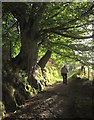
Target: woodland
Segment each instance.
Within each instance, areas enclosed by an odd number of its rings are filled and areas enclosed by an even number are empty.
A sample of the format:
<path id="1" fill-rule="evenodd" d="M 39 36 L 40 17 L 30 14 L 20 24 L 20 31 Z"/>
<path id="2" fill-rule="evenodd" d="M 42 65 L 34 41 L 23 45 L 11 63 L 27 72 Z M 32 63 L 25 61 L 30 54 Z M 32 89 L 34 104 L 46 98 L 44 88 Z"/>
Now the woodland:
<path id="1" fill-rule="evenodd" d="M 94 83 L 94 25 L 94 2 L 2 2 L 2 102 L 0 102 L 2 105 L 2 117 L 20 108 L 21 105 L 25 103 L 26 100 L 30 100 L 33 96 L 40 93 L 44 91 L 45 88 L 58 82 L 62 81 L 62 77 L 60 72 L 62 65 L 67 65 L 69 71 L 68 76 L 71 77 L 75 75 L 77 76 L 79 69 L 85 67 L 86 71 L 83 72 L 80 77 L 84 77 L 86 79 L 91 79 L 92 83 Z"/>

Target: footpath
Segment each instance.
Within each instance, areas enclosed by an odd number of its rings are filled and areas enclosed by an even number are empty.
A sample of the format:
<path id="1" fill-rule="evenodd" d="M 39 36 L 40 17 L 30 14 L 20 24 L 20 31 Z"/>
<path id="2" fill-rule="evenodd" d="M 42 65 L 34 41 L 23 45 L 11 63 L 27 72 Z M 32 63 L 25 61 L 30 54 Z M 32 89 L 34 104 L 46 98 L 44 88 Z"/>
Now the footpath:
<path id="1" fill-rule="evenodd" d="M 67 118 L 72 119 L 74 118 L 81 119 L 81 118 L 86 120 L 87 119 L 91 119 L 93 120 L 93 94 L 94 96 L 92 83 L 91 81 L 78 78 L 72 79 L 68 80 L 68 85 L 66 85 L 61 82 L 59 82 L 52 86 L 47 87 L 45 90 L 31 98 L 31 99 L 26 101 L 24 105 L 20 106 L 20 108 L 16 111 L 5 118 L 2 120 L 21 120 L 19 119 L 30 120 L 43 119 L 50 118 L 51 120 L 58 119 L 63 119 Z"/>

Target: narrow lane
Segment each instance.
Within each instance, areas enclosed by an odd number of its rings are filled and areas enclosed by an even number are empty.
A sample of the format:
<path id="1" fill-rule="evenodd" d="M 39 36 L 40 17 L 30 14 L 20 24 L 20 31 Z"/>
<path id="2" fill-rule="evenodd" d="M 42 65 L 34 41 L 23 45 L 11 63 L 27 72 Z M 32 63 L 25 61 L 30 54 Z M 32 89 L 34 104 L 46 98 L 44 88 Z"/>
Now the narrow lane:
<path id="1" fill-rule="evenodd" d="M 69 81 L 68 85 L 63 84 L 62 82 L 57 84 L 53 86 L 51 86 L 45 89 L 44 91 L 37 95 L 33 97 L 29 100 L 25 102 L 25 103 L 21 108 L 10 115 L 10 118 L 13 118 L 13 120 L 18 120 L 19 118 L 27 120 L 30 119 L 43 118 L 92 118 L 92 85 L 90 81 L 78 79 L 74 79 L 76 80 L 69 80 Z M 7 117 L 6 120 L 8 119 Z"/>

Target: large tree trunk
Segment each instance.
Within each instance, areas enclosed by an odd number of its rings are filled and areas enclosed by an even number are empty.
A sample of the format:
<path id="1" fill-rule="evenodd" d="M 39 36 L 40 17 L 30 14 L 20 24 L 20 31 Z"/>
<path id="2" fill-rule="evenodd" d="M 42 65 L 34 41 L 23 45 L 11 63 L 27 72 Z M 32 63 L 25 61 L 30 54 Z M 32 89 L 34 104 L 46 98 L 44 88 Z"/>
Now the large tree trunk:
<path id="1" fill-rule="evenodd" d="M 52 52 L 49 50 L 48 50 L 43 57 L 42 57 L 38 63 L 38 64 L 41 68 L 42 69 L 43 69 L 51 56 Z"/>
<path id="2" fill-rule="evenodd" d="M 38 42 L 35 38 L 35 36 L 36 32 L 34 31 L 33 30 L 31 34 L 27 34 L 29 33 L 26 31 L 27 32 L 23 31 L 22 36 L 22 44 L 21 48 L 22 52 L 21 50 L 23 57 L 24 55 L 24 61 L 25 59 L 24 63 L 25 62 L 27 70 L 28 70 L 28 73 L 33 73 L 34 67 L 36 65 L 38 56 L 38 49 L 37 42 Z"/>
<path id="3" fill-rule="evenodd" d="M 21 39 L 21 49 L 19 55 L 13 60 L 20 65 L 23 70 L 25 68 L 28 72 L 28 81 L 31 85 L 30 81 L 33 81 L 34 77 L 33 78 L 34 68 L 36 66 L 38 54 L 38 45 L 37 47 L 39 40 L 40 37 L 39 26 L 41 22 L 41 18 L 44 12 L 46 7 L 46 3 L 42 3 L 38 4 L 39 3 L 35 3 L 33 4 L 32 5 L 32 12 L 31 10 L 30 14 L 27 14 L 25 10 L 24 13 L 25 11 L 25 15 L 21 14 L 19 14 L 19 10 L 13 9 L 13 10 L 10 8 L 13 14 L 17 19 L 19 22 L 20 29 Z M 20 7 L 17 3 L 17 7 L 20 8 Z M 22 10 L 24 10 L 23 7 Z M 15 14 L 16 11 L 16 16 Z"/>
<path id="4" fill-rule="evenodd" d="M 34 79 L 33 74 L 35 69 L 34 69 L 36 65 L 38 57 L 38 42 L 35 38 L 35 35 L 34 30 L 32 34 L 33 35 L 28 34 L 26 30 L 25 32 L 22 28 L 21 33 L 21 49 L 19 54 L 16 58 L 16 61 L 21 67 L 23 70 L 25 68 L 27 70 L 28 74 L 28 81 L 30 85 L 33 85 Z"/>
<path id="5" fill-rule="evenodd" d="M 33 70 L 32 67 L 33 69 L 37 61 L 38 53 L 38 47 L 37 43 L 38 45 L 38 40 L 36 40 L 36 35 L 37 31 L 33 29 L 34 30 L 28 30 L 30 26 L 27 24 L 25 26 L 21 25 L 20 27 L 21 35 L 21 47 L 20 52 L 18 56 L 15 56 L 17 57 L 12 60 L 16 62 L 14 63 L 16 63 L 23 69 L 25 69 L 29 72 Z"/>
<path id="6" fill-rule="evenodd" d="M 24 2 L 23 4 L 15 3 L 15 6 L 14 3 L 13 3 L 8 4 L 8 8 L 6 3 L 5 5 L 5 9 L 8 9 L 13 15 L 17 20 L 19 23 L 20 29 L 21 45 L 21 49 L 19 55 L 15 58 L 12 60 L 19 64 L 22 68 L 24 68 L 28 69 L 29 72 L 33 70 L 33 68 L 35 65 L 37 60 L 38 48 L 37 43 L 38 45 L 40 33 L 39 30 L 39 24 L 40 26 L 42 16 L 46 9 L 46 3 L 42 3 L 42 1 L 39 5 L 39 3 L 32 3 L 32 5 L 30 11 L 27 10 L 27 6 Z M 30 13 L 27 13 L 27 11 L 29 12 Z"/>

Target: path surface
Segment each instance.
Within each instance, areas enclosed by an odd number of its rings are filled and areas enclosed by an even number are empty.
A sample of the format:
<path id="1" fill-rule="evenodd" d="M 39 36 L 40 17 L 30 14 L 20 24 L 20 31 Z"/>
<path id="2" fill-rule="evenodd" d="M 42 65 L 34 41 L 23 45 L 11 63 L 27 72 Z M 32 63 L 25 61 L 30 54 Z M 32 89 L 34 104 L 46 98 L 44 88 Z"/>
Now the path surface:
<path id="1" fill-rule="evenodd" d="M 61 118 L 93 118 L 92 115 L 92 85 L 90 81 L 78 79 L 74 79 L 76 80 L 69 80 L 69 81 L 68 85 L 63 84 L 62 82 L 55 85 L 49 87 L 45 89 L 46 90 L 33 97 L 29 100 L 25 102 L 25 103 L 21 108 L 10 115 L 10 119 L 11 118 L 14 120 L 18 120 L 21 118 L 23 118 L 25 120 L 31 119 L 35 120 L 41 118 Z M 9 118 L 6 118 L 6 120 L 9 120 Z"/>

